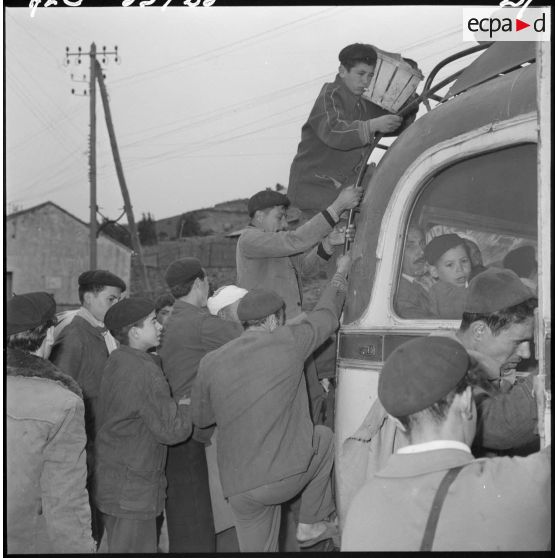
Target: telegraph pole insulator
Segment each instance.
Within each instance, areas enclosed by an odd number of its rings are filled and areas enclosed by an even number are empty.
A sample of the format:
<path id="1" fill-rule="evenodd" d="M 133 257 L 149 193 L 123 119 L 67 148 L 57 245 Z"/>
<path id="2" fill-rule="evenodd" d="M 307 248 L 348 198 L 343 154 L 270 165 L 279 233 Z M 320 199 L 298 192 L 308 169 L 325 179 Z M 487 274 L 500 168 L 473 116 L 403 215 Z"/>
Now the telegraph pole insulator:
<path id="1" fill-rule="evenodd" d="M 89 147 L 89 170 L 90 192 L 90 269 L 95 269 L 97 265 L 97 220 L 96 216 L 97 212 L 96 193 L 96 117 L 95 110 L 96 98 L 97 60 L 97 51 L 95 43 L 91 43 L 89 54 L 90 60 L 89 97 L 90 97 L 90 124 Z M 81 46 L 77 47 L 77 52 L 70 52 L 70 48 L 66 45 L 65 50 L 65 66 L 69 65 L 70 61 L 70 57 L 75 57 L 75 64 L 82 64 L 82 55 L 86 55 L 82 50 Z M 115 52 L 107 52 L 105 45 L 102 50 L 103 64 L 107 62 L 107 56 L 114 56 L 117 60 L 117 50 L 115 46 Z M 72 94 L 82 96 L 73 88 L 71 90 Z M 87 90 L 84 89 L 83 96 L 88 96 Z M 70 78 L 75 81 L 74 76 L 72 73 Z M 86 81 L 86 76 L 83 74 L 83 81 Z"/>

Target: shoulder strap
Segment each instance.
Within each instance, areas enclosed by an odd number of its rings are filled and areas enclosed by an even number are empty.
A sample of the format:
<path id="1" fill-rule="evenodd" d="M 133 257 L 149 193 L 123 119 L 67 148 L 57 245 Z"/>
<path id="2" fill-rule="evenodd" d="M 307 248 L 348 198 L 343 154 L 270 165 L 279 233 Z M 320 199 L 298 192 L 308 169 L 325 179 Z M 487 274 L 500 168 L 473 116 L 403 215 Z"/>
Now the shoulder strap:
<path id="1" fill-rule="evenodd" d="M 464 465 L 462 465 L 448 470 L 441 482 L 435 495 L 426 526 L 421 545 L 420 551 L 431 551 L 440 513 L 449 488 L 457 476 Z"/>

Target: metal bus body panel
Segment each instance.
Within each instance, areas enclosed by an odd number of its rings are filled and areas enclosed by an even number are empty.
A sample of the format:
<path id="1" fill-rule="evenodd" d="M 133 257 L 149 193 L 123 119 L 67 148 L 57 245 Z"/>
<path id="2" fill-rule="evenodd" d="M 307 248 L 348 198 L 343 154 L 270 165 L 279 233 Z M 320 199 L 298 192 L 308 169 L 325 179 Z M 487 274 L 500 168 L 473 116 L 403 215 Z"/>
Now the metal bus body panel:
<path id="1" fill-rule="evenodd" d="M 379 375 L 385 358 L 397 344 L 411 337 L 455 330 L 460 325 L 458 320 L 402 319 L 395 314 L 392 303 L 393 283 L 397 278 L 407 219 L 425 183 L 438 170 L 475 154 L 517 144 L 537 144 L 537 106 L 535 65 L 530 65 L 479 85 L 438 106 L 420 118 L 399 136 L 381 160 L 370 180 L 357 219 L 357 233 L 351 250 L 354 262 L 349 279 L 347 299 L 339 335 L 335 424 L 337 502 L 343 500 L 338 488 L 343 486 L 340 456 L 345 440 L 357 430 L 376 399 Z"/>

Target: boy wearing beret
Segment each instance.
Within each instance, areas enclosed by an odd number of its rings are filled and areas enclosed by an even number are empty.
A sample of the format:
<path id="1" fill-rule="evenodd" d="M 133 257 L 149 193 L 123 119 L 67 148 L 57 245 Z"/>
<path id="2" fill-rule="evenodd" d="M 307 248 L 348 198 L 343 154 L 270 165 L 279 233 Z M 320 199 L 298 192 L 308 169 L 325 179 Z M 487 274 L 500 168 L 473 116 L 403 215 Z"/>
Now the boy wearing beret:
<path id="1" fill-rule="evenodd" d="M 386 360 L 379 379 L 378 396 L 383 406 L 405 432 L 408 445 L 400 448 L 357 494 L 350 507 L 343 532 L 341 551 L 550 551 L 551 537 L 551 508 L 550 447 L 529 457 L 474 459 L 470 448 L 476 433 L 477 411 L 473 395 L 469 356 L 461 344 L 449 338 L 430 336 L 409 341 L 398 347 Z"/>
<path id="2" fill-rule="evenodd" d="M 86 405 L 86 427 L 89 441 L 94 439 L 95 409 L 103 367 L 110 352 L 116 348 L 117 344 L 105 327 L 103 321 L 107 310 L 119 300 L 121 295 L 126 289 L 125 283 L 117 276 L 106 270 L 90 270 L 81 274 L 78 279 L 78 292 L 81 306 L 69 325 L 64 328 L 57 339 L 52 351 L 50 359 L 58 367 L 77 381 L 83 391 Z"/>
<path id="3" fill-rule="evenodd" d="M 248 205 L 250 225 L 241 232 L 237 245 L 236 257 L 237 281 L 239 286 L 246 289 L 264 288 L 275 291 L 286 303 L 286 320 L 297 318 L 302 312 L 302 276 L 315 269 L 320 260 L 327 261 L 331 257 L 335 246 L 343 243 L 344 237 L 333 229 L 345 211 L 357 206 L 362 195 L 362 189 L 349 187 L 342 190 L 327 208 L 295 230 L 289 230 L 286 218 L 286 210 L 290 204 L 289 198 L 281 193 L 268 190 L 260 191 L 250 198 Z M 322 411 L 325 400 L 325 393 L 320 383 L 314 359 L 309 358 L 306 375 L 313 419 L 317 424 L 322 422 Z"/>
<path id="4" fill-rule="evenodd" d="M 126 287 L 124 281 L 109 271 L 97 269 L 84 272 L 78 278 L 78 293 L 81 306 L 71 321 L 59 334 L 53 347 L 50 359 L 58 368 L 76 380 L 83 393 L 85 405 L 85 422 L 87 437 L 87 453 L 88 473 L 90 478 L 94 470 L 93 456 L 93 444 L 95 433 L 96 410 L 101 377 L 104 365 L 110 352 L 116 348 L 117 344 L 104 325 L 103 321 L 107 310 L 119 300 Z M 102 526 L 100 518 L 92 503 L 92 526 L 94 539 L 99 542 L 102 536 Z"/>
<path id="5" fill-rule="evenodd" d="M 360 168 L 367 163 L 364 156 L 376 133 L 397 135 L 414 121 L 418 108 L 404 120 L 373 103 L 362 98 L 362 94 L 369 85 L 374 74 L 377 58 L 376 51 L 372 45 L 355 43 L 347 46 L 339 52 L 339 72 L 334 81 L 323 86 L 307 120 L 303 127 L 297 153 L 291 166 L 287 195 L 293 204 L 309 216 L 325 209 L 334 201 L 340 189 L 355 184 Z"/>
<path id="6" fill-rule="evenodd" d="M 184 441 L 190 434 L 192 428 L 188 401 L 177 402 L 172 399 L 168 384 L 162 372 L 147 351 L 158 344 L 162 327 L 156 320 L 154 305 L 147 298 L 129 298 L 117 303 L 106 312 L 105 323 L 120 343 L 120 347 L 111 353 L 104 368 L 100 389 L 97 436 L 95 442 L 95 503 L 102 513 L 107 535 L 109 553 L 153 553 L 157 552 L 156 531 L 156 518 L 163 511 L 166 485 L 164 470 L 168 445 Z"/>
<path id="7" fill-rule="evenodd" d="M 174 297 L 170 293 L 166 293 L 159 296 L 155 301 L 156 317 L 158 322 L 165 328 L 167 322 L 171 315 L 174 302 Z"/>
<path id="8" fill-rule="evenodd" d="M 304 372 L 305 359 L 336 329 L 345 297 L 347 273 L 351 262 L 349 255 L 339 258 L 336 275 L 324 291 L 314 310 L 297 324 L 285 325 L 284 301 L 276 292 L 262 289 L 252 289 L 240 301 L 237 312 L 245 328 L 243 335 L 207 355 L 201 360 L 192 395 L 192 415 L 194 423 L 204 428 L 216 423 L 219 431 L 217 451 L 219 470 L 224 495 L 228 498 L 234 512 L 239 545 L 242 552 L 277 552 L 281 517 L 281 505 L 301 494 L 299 520 L 296 536 L 301 547 L 308 547 L 338 535 L 336 525 L 328 520 L 335 510 L 331 482 L 331 472 L 333 464 L 333 433 L 324 425 L 314 426 L 310 415 Z"/>
<path id="9" fill-rule="evenodd" d="M 53 297 L 43 291 L 13 296 L 6 304 L 6 332 L 7 336 L 5 399 L 6 421 L 6 540 L 8 554 L 73 554 L 94 552 L 95 546 L 91 534 L 91 515 L 86 484 L 87 473 L 85 451 L 86 438 L 84 420 L 84 405 L 80 388 L 72 378 L 60 372 L 48 359 L 53 341 L 56 305 Z"/>
<path id="10" fill-rule="evenodd" d="M 430 267 L 430 274 L 436 281 L 431 287 L 428 293 L 430 311 L 435 317 L 445 319 L 461 319 L 465 305 L 468 281 L 471 273 L 471 263 L 464 239 L 452 233 L 435 236 L 426 246 L 424 250 L 425 257 Z"/>
<path id="11" fill-rule="evenodd" d="M 210 314 L 206 308 L 209 291 L 209 280 L 198 259 L 189 257 L 172 261 L 165 274 L 165 279 L 171 293 L 175 298 L 172 313 L 167 323 L 159 355 L 162 359 L 164 372 L 175 400 L 190 396 L 201 358 L 210 351 L 215 349 L 242 334 L 242 328 L 239 323 L 223 320 Z M 168 494 L 166 504 L 166 512 L 169 540 L 169 552 L 216 552 L 215 530 L 209 485 L 205 445 L 210 440 L 212 429 L 204 431 L 194 427 L 193 435 L 187 440 L 170 448 L 167 465 Z"/>

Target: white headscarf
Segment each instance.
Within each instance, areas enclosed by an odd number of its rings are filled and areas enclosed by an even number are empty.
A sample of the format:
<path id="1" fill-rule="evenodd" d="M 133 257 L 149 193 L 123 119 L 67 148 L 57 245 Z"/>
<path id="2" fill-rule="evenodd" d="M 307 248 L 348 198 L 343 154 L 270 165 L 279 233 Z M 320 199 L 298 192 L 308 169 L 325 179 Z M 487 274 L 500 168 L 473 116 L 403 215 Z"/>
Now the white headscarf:
<path id="1" fill-rule="evenodd" d="M 216 316 L 220 310 L 241 299 L 248 291 L 245 289 L 232 285 L 227 285 L 222 287 L 221 287 L 216 291 L 212 297 L 208 298 L 207 303 L 207 307 L 210 313 Z"/>

